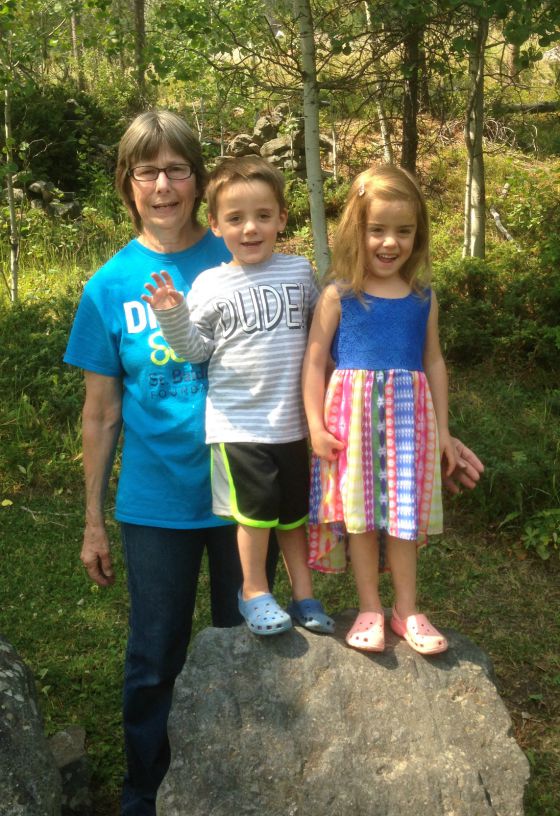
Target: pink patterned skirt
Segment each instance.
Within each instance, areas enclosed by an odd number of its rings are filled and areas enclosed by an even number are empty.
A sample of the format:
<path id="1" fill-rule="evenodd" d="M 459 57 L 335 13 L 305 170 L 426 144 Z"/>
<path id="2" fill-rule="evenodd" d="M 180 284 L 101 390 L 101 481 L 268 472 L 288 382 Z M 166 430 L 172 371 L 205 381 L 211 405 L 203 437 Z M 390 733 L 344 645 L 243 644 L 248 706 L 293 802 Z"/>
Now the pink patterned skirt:
<path id="1" fill-rule="evenodd" d="M 400 370 L 375 371 L 336 369 L 331 377 L 325 401 L 325 423 L 329 431 L 346 445 L 333 463 L 313 456 L 312 465 L 309 529 L 309 566 L 322 572 L 342 572 L 347 566 L 347 534 L 384 530 L 388 535 L 425 544 L 427 535 L 442 532 L 441 473 L 436 419 L 429 387 L 424 372 Z"/>

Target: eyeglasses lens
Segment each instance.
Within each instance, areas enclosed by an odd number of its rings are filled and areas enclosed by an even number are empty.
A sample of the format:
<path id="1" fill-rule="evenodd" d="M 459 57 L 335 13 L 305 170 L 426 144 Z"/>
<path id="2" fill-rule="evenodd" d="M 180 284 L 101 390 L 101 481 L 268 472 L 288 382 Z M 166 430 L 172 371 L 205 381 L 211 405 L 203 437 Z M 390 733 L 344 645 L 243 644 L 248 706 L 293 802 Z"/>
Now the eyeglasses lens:
<path id="1" fill-rule="evenodd" d="M 133 168 L 130 172 L 135 180 L 148 182 L 155 181 L 161 172 L 165 173 L 168 179 L 173 180 L 183 180 L 187 179 L 192 175 L 193 171 L 190 165 L 186 164 L 176 164 L 163 168 L 159 168 L 152 166 L 140 166 Z"/>

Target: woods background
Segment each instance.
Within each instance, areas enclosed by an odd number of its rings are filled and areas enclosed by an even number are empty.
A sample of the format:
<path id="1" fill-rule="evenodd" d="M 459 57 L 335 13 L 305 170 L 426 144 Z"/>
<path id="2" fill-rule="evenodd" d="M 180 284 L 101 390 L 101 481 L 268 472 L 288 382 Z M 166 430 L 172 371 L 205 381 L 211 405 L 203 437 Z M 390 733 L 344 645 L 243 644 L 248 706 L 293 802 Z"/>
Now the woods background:
<path id="1" fill-rule="evenodd" d="M 452 429 L 485 460 L 486 474 L 474 493 L 448 502 L 446 534 L 420 557 L 420 601 L 436 622 L 463 630 L 491 654 L 519 741 L 531 761 L 532 779 L 527 794 L 527 814 L 553 816 L 560 814 L 560 621 L 558 616 L 560 551 L 559 421 L 560 279 L 560 8 L 556 2 L 417 0 L 323 2 L 86 0 L 0 2 L 0 75 L 3 91 L 0 318 L 0 507 L 3 555 L 0 584 L 0 629 L 33 668 L 49 733 L 72 721 L 85 725 L 94 772 L 95 814 L 116 814 L 121 773 L 120 690 L 127 604 L 116 526 L 113 530 L 119 578 L 113 590 L 104 593 L 88 583 L 78 563 L 82 526 L 80 427 L 82 376 L 61 363 L 71 321 L 85 280 L 132 236 L 129 220 L 112 188 L 117 143 L 131 117 L 149 106 L 169 107 L 184 115 L 200 137 L 210 167 L 239 134 L 252 134 L 256 121 L 282 106 L 280 132 L 292 145 L 291 165 L 286 171 L 290 217 L 284 248 L 308 255 L 322 276 L 328 264 L 328 241 L 352 177 L 374 161 L 394 161 L 417 173 L 431 207 L 435 286 L 441 305 L 442 341 L 450 368 Z M 356 605 L 351 579 L 318 580 L 317 593 L 334 610 Z M 198 629 L 209 623 L 204 585 L 195 618 Z M 303 133 L 303 162 L 296 158 L 296 134 Z"/>

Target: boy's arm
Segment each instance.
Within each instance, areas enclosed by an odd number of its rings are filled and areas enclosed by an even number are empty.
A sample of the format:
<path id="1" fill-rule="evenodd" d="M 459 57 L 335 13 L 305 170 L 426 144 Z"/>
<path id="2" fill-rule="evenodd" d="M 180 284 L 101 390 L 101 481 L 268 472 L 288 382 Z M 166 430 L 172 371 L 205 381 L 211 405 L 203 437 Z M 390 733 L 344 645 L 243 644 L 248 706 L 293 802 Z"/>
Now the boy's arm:
<path id="1" fill-rule="evenodd" d="M 438 429 L 441 456 L 447 460 L 446 476 L 450 476 L 456 465 L 456 458 L 455 449 L 452 443 L 448 425 L 448 381 L 446 365 L 440 347 L 438 323 L 438 306 L 435 294 L 432 290 L 430 312 L 428 320 L 426 339 L 426 344 L 424 352 L 424 368 L 432 396 Z"/>
<path id="2" fill-rule="evenodd" d="M 192 363 L 200 363 L 209 359 L 214 351 L 215 345 L 213 337 L 204 334 L 197 323 L 192 320 L 189 308 L 183 295 L 175 289 L 172 279 L 167 271 L 152 274 L 153 284 L 146 284 L 146 288 L 151 294 L 141 296 L 152 307 L 166 341 L 176 354 Z"/>

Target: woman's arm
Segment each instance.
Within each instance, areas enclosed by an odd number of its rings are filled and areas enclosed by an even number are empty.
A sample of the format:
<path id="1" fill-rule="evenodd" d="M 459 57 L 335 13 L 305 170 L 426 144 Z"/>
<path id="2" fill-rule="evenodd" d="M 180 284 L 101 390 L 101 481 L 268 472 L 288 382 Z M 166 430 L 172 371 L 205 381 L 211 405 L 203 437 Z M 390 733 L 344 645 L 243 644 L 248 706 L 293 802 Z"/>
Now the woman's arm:
<path id="1" fill-rule="evenodd" d="M 439 338 L 438 317 L 438 306 L 436 296 L 432 291 L 430 312 L 428 320 L 424 358 L 424 368 L 432 396 L 437 423 L 441 458 L 446 460 L 447 466 L 444 471 L 446 476 L 450 476 L 455 469 L 456 463 L 455 447 L 452 443 L 448 425 L 448 380 L 447 371 L 441 350 Z"/>
<path id="2" fill-rule="evenodd" d="M 144 286 L 150 294 L 142 295 L 142 299 L 152 307 L 166 341 L 176 354 L 192 363 L 199 363 L 207 361 L 213 354 L 215 346 L 213 337 L 208 337 L 198 325 L 191 318 L 190 312 L 182 293 L 175 289 L 173 280 L 167 271 L 151 274 L 154 284 L 148 283 Z"/>
<path id="3" fill-rule="evenodd" d="M 340 319 L 340 300 L 336 288 L 331 285 L 326 288 L 320 298 L 314 314 L 303 364 L 302 379 L 303 396 L 313 451 L 317 455 L 330 461 L 336 460 L 337 452 L 344 448 L 344 444 L 327 431 L 324 422 L 324 404 L 327 374 L 330 364 L 330 351 L 332 340 Z"/>
<path id="4" fill-rule="evenodd" d="M 115 451 L 122 424 L 122 384 L 119 378 L 106 376 L 86 371 L 85 376 L 86 393 L 82 416 L 83 461 L 86 498 L 85 524 L 83 544 L 80 558 L 92 580 L 100 586 L 106 586 L 114 583 L 109 541 L 105 526 L 104 501 L 113 464 Z"/>
<path id="5" fill-rule="evenodd" d="M 445 473 L 442 474 L 444 485 L 448 491 L 455 495 L 459 493 L 462 487 L 473 490 L 475 488 L 484 470 L 484 466 L 475 453 L 471 450 L 458 439 L 452 437 L 452 441 L 455 451 L 457 463 L 453 472 L 449 476 Z"/>

